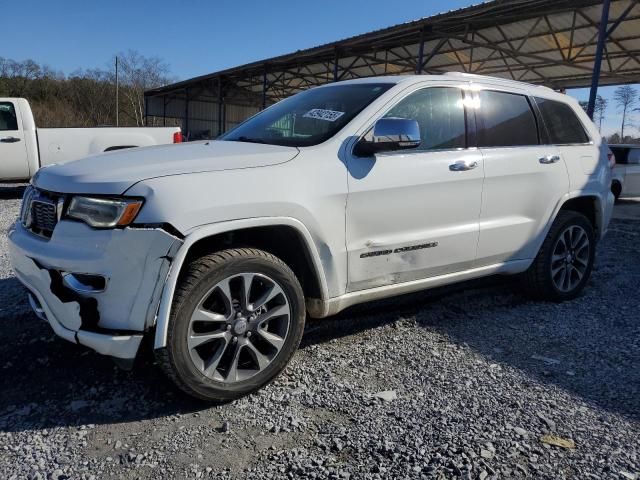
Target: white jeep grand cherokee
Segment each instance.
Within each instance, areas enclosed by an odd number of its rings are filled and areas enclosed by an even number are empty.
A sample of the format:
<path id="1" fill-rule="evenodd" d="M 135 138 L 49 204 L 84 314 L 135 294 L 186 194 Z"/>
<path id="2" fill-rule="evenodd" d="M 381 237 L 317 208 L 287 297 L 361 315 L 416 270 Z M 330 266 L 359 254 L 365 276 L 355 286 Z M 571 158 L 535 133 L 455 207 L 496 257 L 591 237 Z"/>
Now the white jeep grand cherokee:
<path id="1" fill-rule="evenodd" d="M 162 368 L 187 393 L 204 399 L 231 400 L 268 384 L 285 366 L 300 343 L 306 315 L 326 318 L 353 304 L 493 274 L 519 274 L 527 291 L 537 298 L 560 301 L 578 296 L 590 277 L 597 243 L 606 231 L 613 205 L 607 149 L 594 125 L 574 100 L 548 88 L 458 73 L 438 76 L 385 77 L 335 83 L 308 90 L 269 107 L 218 140 L 115 152 L 41 169 L 25 192 L 20 220 L 10 229 L 10 253 L 15 273 L 27 288 L 33 309 L 59 336 L 113 357 L 126 366 L 132 364 L 144 334 L 153 335 L 155 352 Z"/>

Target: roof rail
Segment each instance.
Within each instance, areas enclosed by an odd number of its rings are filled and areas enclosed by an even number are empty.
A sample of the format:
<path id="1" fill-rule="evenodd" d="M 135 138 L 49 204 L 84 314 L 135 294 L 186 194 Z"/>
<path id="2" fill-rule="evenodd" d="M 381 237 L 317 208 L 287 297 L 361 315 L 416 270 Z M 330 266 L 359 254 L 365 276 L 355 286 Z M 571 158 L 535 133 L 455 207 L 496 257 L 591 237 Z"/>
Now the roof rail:
<path id="1" fill-rule="evenodd" d="M 464 72 L 453 71 L 451 72 L 443 72 L 443 75 L 454 76 L 462 77 L 471 80 L 475 79 L 479 81 L 490 81 L 498 83 L 502 83 L 508 85 L 520 85 L 530 87 L 534 87 L 544 89 L 550 91 L 555 91 L 551 88 L 543 85 L 532 84 L 515 80 L 492 76 L 484 75 L 473 74 Z"/>

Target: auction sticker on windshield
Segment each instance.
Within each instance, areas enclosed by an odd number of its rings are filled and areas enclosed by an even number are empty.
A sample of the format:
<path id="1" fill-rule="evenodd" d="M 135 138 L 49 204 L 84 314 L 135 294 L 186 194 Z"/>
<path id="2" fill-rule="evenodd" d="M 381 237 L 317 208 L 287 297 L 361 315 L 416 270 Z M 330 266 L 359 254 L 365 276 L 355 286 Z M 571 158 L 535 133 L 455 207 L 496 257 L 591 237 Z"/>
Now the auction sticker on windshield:
<path id="1" fill-rule="evenodd" d="M 306 118 L 311 118 L 333 122 L 340 118 L 345 112 L 336 111 L 323 109 L 312 109 L 302 116 Z"/>

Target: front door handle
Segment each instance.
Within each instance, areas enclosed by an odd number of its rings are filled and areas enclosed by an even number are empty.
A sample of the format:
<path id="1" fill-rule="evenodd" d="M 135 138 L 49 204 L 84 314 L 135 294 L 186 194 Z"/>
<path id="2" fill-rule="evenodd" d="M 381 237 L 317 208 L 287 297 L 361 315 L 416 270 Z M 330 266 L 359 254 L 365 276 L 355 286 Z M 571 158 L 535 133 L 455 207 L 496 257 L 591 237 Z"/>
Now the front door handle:
<path id="1" fill-rule="evenodd" d="M 458 161 L 448 166 L 450 171 L 466 171 L 474 169 L 479 166 L 477 161 L 470 162 L 462 161 Z"/>
<path id="2" fill-rule="evenodd" d="M 560 161 L 560 156 L 558 155 L 547 155 L 538 159 L 541 164 L 551 164 Z"/>
<path id="3" fill-rule="evenodd" d="M 18 138 L 9 136 L 10 137 L 6 137 L 0 138 L 0 142 L 5 143 L 13 143 L 18 142 L 22 139 Z"/>

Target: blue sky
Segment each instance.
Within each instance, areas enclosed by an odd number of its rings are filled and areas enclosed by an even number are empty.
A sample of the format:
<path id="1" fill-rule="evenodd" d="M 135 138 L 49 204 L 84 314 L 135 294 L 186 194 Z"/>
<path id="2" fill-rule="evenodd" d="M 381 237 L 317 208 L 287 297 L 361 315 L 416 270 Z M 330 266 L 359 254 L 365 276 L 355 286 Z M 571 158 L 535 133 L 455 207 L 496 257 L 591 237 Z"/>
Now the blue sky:
<path id="1" fill-rule="evenodd" d="M 186 2 L 161 0 L 149 1 L 121 0 L 97 1 L 85 0 L 47 1 L 22 0 L 2 3 L 3 31 L 3 46 L 0 56 L 21 60 L 29 58 L 68 74 L 80 68 L 104 67 L 116 52 L 133 48 L 146 56 L 159 56 L 167 62 L 176 78 L 183 79 L 320 44 L 376 29 L 476 3 L 468 0 L 405 0 L 401 1 L 377 0 L 358 1 L 340 0 L 307 1 L 281 0 L 261 1 L 255 0 L 215 1 L 193 0 Z M 620 119 L 611 100 L 603 133 L 608 134 L 619 129 Z M 582 100 L 588 97 L 587 89 L 569 92 Z M 613 88 L 605 88 L 600 92 L 606 97 L 611 97 Z M 636 136 L 639 130 L 631 129 Z"/>

